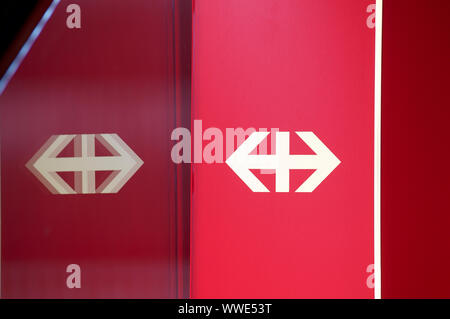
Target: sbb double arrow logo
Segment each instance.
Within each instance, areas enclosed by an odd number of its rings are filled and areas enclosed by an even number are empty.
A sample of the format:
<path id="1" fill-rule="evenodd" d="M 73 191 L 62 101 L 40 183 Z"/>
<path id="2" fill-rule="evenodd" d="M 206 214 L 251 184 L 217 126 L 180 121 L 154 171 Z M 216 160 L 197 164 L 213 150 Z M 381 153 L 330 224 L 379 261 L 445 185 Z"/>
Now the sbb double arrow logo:
<path id="1" fill-rule="evenodd" d="M 117 193 L 122 187 L 134 174 L 144 162 L 123 142 L 123 140 L 116 134 L 82 134 L 78 135 L 53 135 L 25 166 L 54 194 L 99 193 Z M 110 152 L 112 156 L 95 156 L 95 139 L 99 142 Z M 102 184 L 96 188 L 95 171 L 112 171 Z M 74 144 L 74 157 L 57 157 L 73 140 Z M 63 172 L 74 172 L 74 187 L 71 187 L 58 173 Z"/>
<path id="2" fill-rule="evenodd" d="M 82 134 L 78 135 L 53 135 L 25 166 L 54 194 L 60 194 L 117 193 L 141 166 L 143 162 L 124 142 L 117 134 Z M 254 155 L 250 153 L 268 136 L 269 132 L 253 132 L 225 162 L 253 192 L 269 192 L 268 188 L 249 170 L 254 169 L 268 169 L 275 170 L 276 178 L 276 192 L 289 192 L 289 178 L 290 170 L 301 169 L 316 170 L 299 188 L 295 192 L 312 192 L 340 164 L 340 160 L 327 148 L 313 132 L 295 132 L 316 154 L 314 155 L 290 155 L 290 132 L 276 132 L 276 153 L 271 155 Z M 99 141 L 113 156 L 95 156 L 95 140 Z M 73 140 L 74 144 L 74 157 L 57 157 Z M 112 171 L 101 185 L 96 186 L 96 171 Z M 58 173 L 74 172 L 74 187 L 70 186 Z"/>
<path id="3" fill-rule="evenodd" d="M 249 154 L 268 136 L 269 132 L 253 132 L 226 161 L 229 166 L 250 189 L 254 192 L 270 192 L 264 185 L 249 169 L 271 169 L 275 170 L 276 178 L 276 192 L 289 192 L 289 172 L 293 169 L 315 169 L 315 171 L 295 192 L 312 192 L 341 162 L 320 140 L 313 132 L 295 132 L 317 155 L 290 155 L 290 132 L 276 132 L 276 153 L 272 155 L 255 155 Z"/>

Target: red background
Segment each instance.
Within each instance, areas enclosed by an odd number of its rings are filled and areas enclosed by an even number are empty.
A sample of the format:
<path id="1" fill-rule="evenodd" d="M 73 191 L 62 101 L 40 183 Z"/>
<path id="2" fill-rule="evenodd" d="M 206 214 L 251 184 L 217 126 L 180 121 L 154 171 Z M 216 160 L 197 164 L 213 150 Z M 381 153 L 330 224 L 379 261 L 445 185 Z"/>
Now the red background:
<path id="1" fill-rule="evenodd" d="M 366 26 L 368 1 L 277 1 L 273 0 L 223 1 L 196 0 L 193 21 L 193 119 L 203 119 L 203 127 L 233 128 L 237 127 L 278 128 L 282 131 L 313 131 L 342 162 L 313 193 L 274 193 L 274 175 L 260 176 L 272 193 L 253 193 L 226 164 L 193 164 L 193 198 L 191 244 L 191 296 L 197 298 L 223 297 L 274 298 L 286 297 L 307 298 L 373 298 L 373 290 L 366 287 L 366 267 L 373 262 L 373 196 L 374 30 Z M 297 188 L 305 177 L 304 173 L 291 173 L 291 190 Z M 291 145 L 299 152 L 312 152 L 291 134 Z"/>
<path id="2" fill-rule="evenodd" d="M 184 202 L 175 204 L 175 177 L 170 158 L 170 129 L 182 122 L 175 114 L 172 70 L 179 56 L 172 56 L 172 15 L 168 1 L 113 1 L 78 1 L 82 8 L 82 30 L 68 30 L 65 25 L 67 1 L 62 1 L 0 99 L 2 218 L 2 296 L 11 298 L 84 297 L 178 297 L 175 272 L 180 254 L 173 241 L 175 230 L 186 232 L 187 222 L 174 226 L 175 206 L 186 207 Z M 373 262 L 373 92 L 374 30 L 366 28 L 366 6 L 373 1 L 196 1 L 194 15 L 194 107 L 192 119 L 203 119 L 203 127 L 275 127 L 284 130 L 313 130 L 343 163 L 311 194 L 253 194 L 225 164 L 195 165 L 193 172 L 192 297 L 373 297 L 373 291 L 366 287 L 366 266 Z M 448 297 L 448 230 L 447 140 L 449 52 L 448 0 L 423 1 L 385 0 L 383 34 L 382 190 L 382 296 L 386 298 L 405 297 Z M 145 163 L 117 195 L 51 195 L 24 166 L 51 134 L 106 133 L 117 132 Z M 65 267 L 71 263 L 81 264 L 83 289 L 67 289 Z M 291 188 L 296 188 L 307 175 L 301 172 L 291 172 Z M 296 152 L 310 152 L 297 138 L 290 143 Z M 274 175 L 257 175 L 273 191 Z"/>
<path id="3" fill-rule="evenodd" d="M 449 281 L 450 256 L 448 252 L 450 245 L 450 208 L 448 197 L 450 193 L 449 146 L 449 135 L 448 125 L 450 100 L 449 87 L 450 61 L 449 21 L 450 2 L 446 0 L 423 1 L 385 0 L 383 14 L 382 111 L 382 287 L 382 298 L 450 298 Z"/>
<path id="4" fill-rule="evenodd" d="M 170 159 L 170 133 L 175 125 L 173 30 L 173 9 L 170 1 L 123 1 L 97 0 L 93 1 L 77 1 L 81 8 L 81 29 L 67 29 L 66 24 L 68 0 L 60 2 L 52 16 L 1 97 L 0 120 L 1 134 L 2 296 L 8 298 L 168 298 L 179 296 L 176 271 L 179 264 L 176 249 L 175 168 Z M 117 133 L 145 163 L 117 194 L 81 195 L 53 195 L 26 169 L 25 164 L 53 134 L 84 134 L 89 133 Z M 81 289 L 67 289 L 66 284 L 66 266 L 73 263 L 81 265 Z"/>

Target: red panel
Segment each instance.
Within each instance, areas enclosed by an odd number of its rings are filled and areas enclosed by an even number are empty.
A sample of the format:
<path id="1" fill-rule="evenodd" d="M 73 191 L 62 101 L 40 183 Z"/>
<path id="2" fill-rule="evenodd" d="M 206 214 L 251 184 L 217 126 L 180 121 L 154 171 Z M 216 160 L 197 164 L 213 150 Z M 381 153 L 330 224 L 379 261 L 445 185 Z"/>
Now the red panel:
<path id="1" fill-rule="evenodd" d="M 268 193 L 253 193 L 226 164 L 193 164 L 193 197 L 191 249 L 191 295 L 196 298 L 208 297 L 263 298 L 277 297 L 373 298 L 373 290 L 366 285 L 368 265 L 374 262 L 373 200 L 374 46 L 375 31 L 366 25 L 368 1 L 301 0 L 281 1 L 272 0 L 224 1 L 196 0 L 194 10 L 193 119 L 202 120 L 203 128 L 216 127 L 225 133 L 225 128 L 275 128 L 291 132 L 291 146 L 299 152 L 312 152 L 305 146 L 298 146 L 301 142 L 292 135 L 295 131 L 312 131 L 343 162 L 311 193 L 274 193 L 274 175 L 257 175 L 272 192 Z M 300 173 L 291 173 L 291 188 L 301 185 Z"/>
<path id="2" fill-rule="evenodd" d="M 66 25 L 66 8 L 71 2 L 62 0 L 1 97 L 0 120 L 1 146 L 2 296 L 8 298 L 167 298 L 186 295 L 186 285 L 176 271 L 187 267 L 182 261 L 188 254 L 177 251 L 181 246 L 188 247 L 181 239 L 189 233 L 177 224 L 184 204 L 175 200 L 176 193 L 187 189 L 179 186 L 175 192 L 175 167 L 170 158 L 170 132 L 176 124 L 174 74 L 183 72 L 173 64 L 179 61 L 179 55 L 174 60 L 174 24 L 172 1 L 156 0 L 113 1 L 109 0 L 80 1 L 81 15 L 81 29 L 69 29 Z M 117 194 L 90 194 L 54 195 L 24 166 L 53 134 L 93 134 L 116 133 L 145 162 Z M 81 268 L 81 288 L 69 289 L 66 285 L 66 266 L 77 263 Z M 188 30 L 190 25 L 190 5 L 189 9 Z"/>
<path id="3" fill-rule="evenodd" d="M 382 113 L 382 293 L 383 298 L 450 298 L 450 275 L 448 271 L 450 266 L 449 247 L 450 206 L 448 202 L 450 173 L 448 168 L 450 135 L 448 125 L 450 100 L 449 89 L 450 60 L 449 21 L 450 2 L 445 0 L 425 1 L 385 0 L 383 14 Z"/>

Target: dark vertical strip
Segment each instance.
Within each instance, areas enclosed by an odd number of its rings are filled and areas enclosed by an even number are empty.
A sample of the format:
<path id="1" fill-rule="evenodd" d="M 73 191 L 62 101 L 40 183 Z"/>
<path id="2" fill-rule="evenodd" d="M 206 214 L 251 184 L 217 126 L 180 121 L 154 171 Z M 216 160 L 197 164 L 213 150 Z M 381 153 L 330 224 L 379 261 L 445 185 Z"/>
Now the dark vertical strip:
<path id="1" fill-rule="evenodd" d="M 449 76 L 450 72 L 450 43 L 449 39 L 450 21 L 450 0 L 385 0 L 383 13 L 382 92 L 381 210 L 382 250 L 382 298 L 450 298 L 450 257 L 448 250 L 450 243 L 449 229 L 450 225 L 449 182 L 450 178 L 449 161 L 450 154 L 448 125 L 450 114 Z"/>
<path id="2" fill-rule="evenodd" d="M 176 127 L 183 127 L 190 130 L 191 116 L 191 61 L 192 29 L 192 3 L 188 0 L 173 0 L 174 16 L 173 22 L 174 38 L 174 64 L 175 94 L 176 114 L 175 119 Z M 182 298 L 189 298 L 190 274 L 190 163 L 181 163 L 176 166 L 176 195 L 177 201 L 176 210 L 177 236 L 176 234 L 177 266 L 177 297 Z"/>

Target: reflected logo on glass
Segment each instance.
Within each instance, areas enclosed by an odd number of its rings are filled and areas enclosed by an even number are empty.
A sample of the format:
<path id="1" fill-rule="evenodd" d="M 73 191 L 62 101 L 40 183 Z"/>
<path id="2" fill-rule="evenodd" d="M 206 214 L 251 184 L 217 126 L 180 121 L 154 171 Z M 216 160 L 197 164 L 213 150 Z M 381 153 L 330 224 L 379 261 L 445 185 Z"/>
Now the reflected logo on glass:
<path id="1" fill-rule="evenodd" d="M 104 193 L 117 193 L 141 166 L 143 162 L 117 134 L 79 134 L 77 135 L 53 135 L 29 161 L 25 166 L 54 194 L 81 194 Z M 96 140 L 108 154 L 103 156 L 96 155 Z M 100 183 L 96 182 L 98 172 L 106 173 L 101 177 L 107 177 Z M 66 173 L 72 173 L 73 185 L 72 187 Z M 70 156 L 64 156 L 63 152 L 68 149 Z"/>

